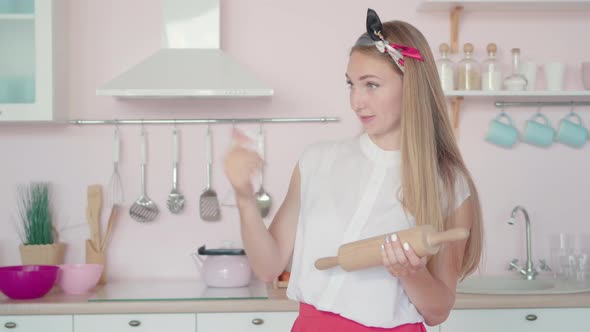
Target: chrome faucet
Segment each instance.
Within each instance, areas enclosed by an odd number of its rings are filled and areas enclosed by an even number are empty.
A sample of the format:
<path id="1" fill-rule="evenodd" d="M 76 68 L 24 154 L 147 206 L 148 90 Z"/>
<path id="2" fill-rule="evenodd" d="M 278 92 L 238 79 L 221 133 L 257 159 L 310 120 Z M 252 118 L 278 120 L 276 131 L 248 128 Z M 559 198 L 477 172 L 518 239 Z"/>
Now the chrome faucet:
<path id="1" fill-rule="evenodd" d="M 530 219 L 528 214 L 525 208 L 521 206 L 516 206 L 512 211 L 508 224 L 513 225 L 515 224 L 515 218 L 519 210 L 523 213 L 525 219 L 526 233 L 526 243 L 527 255 L 525 264 L 524 268 L 518 265 L 518 259 L 514 259 L 510 262 L 508 270 L 517 270 L 525 279 L 530 280 L 534 280 L 538 273 L 533 264 L 531 244 L 531 234 Z M 540 268 L 547 271 L 551 271 L 544 260 L 540 260 Z"/>

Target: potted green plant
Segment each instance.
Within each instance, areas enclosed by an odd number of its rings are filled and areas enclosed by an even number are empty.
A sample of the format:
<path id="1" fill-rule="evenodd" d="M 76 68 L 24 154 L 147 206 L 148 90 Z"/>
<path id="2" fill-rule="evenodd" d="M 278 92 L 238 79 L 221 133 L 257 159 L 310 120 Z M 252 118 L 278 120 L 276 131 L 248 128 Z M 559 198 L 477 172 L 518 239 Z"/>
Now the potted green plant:
<path id="1" fill-rule="evenodd" d="M 54 225 L 52 202 L 49 183 L 43 182 L 35 182 L 18 187 L 19 213 L 23 230 L 22 243 L 19 247 L 20 251 L 22 264 L 56 265 L 63 264 L 65 245 L 58 242 L 58 235 Z"/>

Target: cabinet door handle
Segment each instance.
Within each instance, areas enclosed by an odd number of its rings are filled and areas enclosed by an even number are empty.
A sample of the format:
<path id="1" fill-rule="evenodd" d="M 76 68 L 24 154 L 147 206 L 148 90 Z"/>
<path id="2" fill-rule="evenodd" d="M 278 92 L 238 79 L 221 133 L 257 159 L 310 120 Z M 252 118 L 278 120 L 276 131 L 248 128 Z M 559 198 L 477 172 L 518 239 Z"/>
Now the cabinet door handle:
<path id="1" fill-rule="evenodd" d="M 130 322 L 129 320 L 129 325 L 132 327 L 137 327 L 141 325 L 141 322 L 137 320 L 131 320 Z"/>
<path id="2" fill-rule="evenodd" d="M 17 324 L 14 322 L 6 322 L 4 325 L 4 327 L 8 329 L 12 329 L 17 327 Z"/>
<path id="3" fill-rule="evenodd" d="M 537 318 L 537 315 L 533 314 L 529 314 L 525 316 L 526 320 L 530 321 L 534 321 L 537 320 L 538 316 Z"/>
<path id="4" fill-rule="evenodd" d="M 264 324 L 264 320 L 260 318 L 256 318 L 252 320 L 252 324 L 256 325 L 260 325 Z"/>

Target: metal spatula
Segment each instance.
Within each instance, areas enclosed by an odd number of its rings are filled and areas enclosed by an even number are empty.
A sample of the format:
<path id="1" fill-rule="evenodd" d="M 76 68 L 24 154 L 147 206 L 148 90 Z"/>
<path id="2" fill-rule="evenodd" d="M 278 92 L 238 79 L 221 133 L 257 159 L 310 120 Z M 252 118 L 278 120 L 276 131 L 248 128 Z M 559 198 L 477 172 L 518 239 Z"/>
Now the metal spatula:
<path id="1" fill-rule="evenodd" d="M 141 133 L 141 196 L 131 205 L 129 212 L 131 217 L 138 222 L 149 222 L 154 220 L 159 215 L 159 210 L 156 204 L 148 197 L 146 193 L 145 176 L 145 172 L 147 160 L 147 156 L 146 135 L 144 130 L 142 128 Z"/>
<path id="2" fill-rule="evenodd" d="M 217 194 L 211 187 L 211 176 L 212 154 L 212 145 L 211 138 L 210 129 L 208 126 L 206 137 L 206 146 L 207 168 L 207 185 L 200 197 L 200 216 L 202 220 L 209 221 L 216 221 L 220 220 L 221 215 Z"/>

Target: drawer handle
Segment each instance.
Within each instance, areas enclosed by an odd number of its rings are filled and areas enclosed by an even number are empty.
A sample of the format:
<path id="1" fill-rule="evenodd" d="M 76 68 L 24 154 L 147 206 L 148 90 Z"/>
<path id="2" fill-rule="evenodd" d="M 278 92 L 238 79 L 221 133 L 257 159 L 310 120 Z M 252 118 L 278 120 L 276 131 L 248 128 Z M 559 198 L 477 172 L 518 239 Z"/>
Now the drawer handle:
<path id="1" fill-rule="evenodd" d="M 260 318 L 256 318 L 252 320 L 252 324 L 256 325 L 260 325 L 264 324 L 264 320 Z"/>
<path id="2" fill-rule="evenodd" d="M 137 320 L 131 320 L 130 322 L 129 320 L 129 325 L 133 327 L 137 327 L 141 325 L 141 322 Z"/>
<path id="3" fill-rule="evenodd" d="M 14 322 L 7 322 L 4 324 L 5 328 L 10 329 L 16 328 L 17 326 L 18 325 Z"/>
<path id="4" fill-rule="evenodd" d="M 538 316 L 537 318 L 537 315 L 533 314 L 530 314 L 526 315 L 526 320 L 530 321 L 534 321 L 537 320 Z"/>

